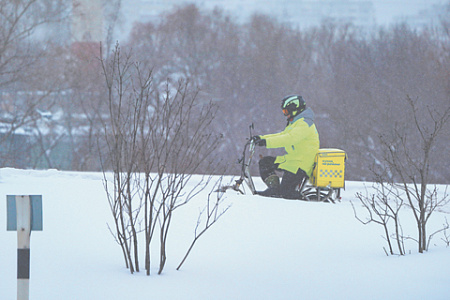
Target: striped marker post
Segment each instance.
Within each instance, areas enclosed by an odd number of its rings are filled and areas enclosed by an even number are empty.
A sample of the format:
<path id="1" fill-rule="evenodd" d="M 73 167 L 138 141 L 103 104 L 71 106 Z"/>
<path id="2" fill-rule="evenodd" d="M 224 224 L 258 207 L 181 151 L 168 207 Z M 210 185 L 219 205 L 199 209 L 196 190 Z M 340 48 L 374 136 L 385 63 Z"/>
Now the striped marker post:
<path id="1" fill-rule="evenodd" d="M 13 196 L 7 195 L 7 230 L 13 230 L 17 231 L 17 298 L 19 300 L 29 300 L 29 295 L 30 262 L 30 236 L 32 230 L 42 230 L 42 198 L 40 195 L 24 196 Z"/>
<path id="2" fill-rule="evenodd" d="M 30 264 L 30 245 L 31 223 L 31 204 L 29 196 L 16 196 L 17 229 L 18 246 L 17 259 L 17 299 L 22 300 L 29 299 L 29 286 Z"/>

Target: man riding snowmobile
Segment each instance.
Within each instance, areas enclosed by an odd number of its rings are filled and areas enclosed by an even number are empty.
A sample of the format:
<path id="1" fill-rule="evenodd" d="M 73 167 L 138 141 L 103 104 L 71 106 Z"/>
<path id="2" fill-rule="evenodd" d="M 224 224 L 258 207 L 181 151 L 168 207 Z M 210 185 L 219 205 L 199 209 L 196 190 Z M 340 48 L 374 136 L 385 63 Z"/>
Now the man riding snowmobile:
<path id="1" fill-rule="evenodd" d="M 299 194 L 296 188 L 304 179 L 311 176 L 313 169 L 314 159 L 319 149 L 319 136 L 314 121 L 314 114 L 311 108 L 307 108 L 303 97 L 299 95 L 290 95 L 282 99 L 281 108 L 284 114 L 287 118 L 287 125 L 285 129 L 279 133 L 255 136 L 251 137 L 257 146 L 264 146 L 269 149 L 274 148 L 284 148 L 287 154 L 280 156 L 264 156 L 259 162 L 260 175 L 262 179 L 269 188 L 264 191 L 255 193 L 260 195 L 272 197 L 280 197 L 290 199 L 297 199 Z M 281 183 L 276 171 L 283 171 Z"/>

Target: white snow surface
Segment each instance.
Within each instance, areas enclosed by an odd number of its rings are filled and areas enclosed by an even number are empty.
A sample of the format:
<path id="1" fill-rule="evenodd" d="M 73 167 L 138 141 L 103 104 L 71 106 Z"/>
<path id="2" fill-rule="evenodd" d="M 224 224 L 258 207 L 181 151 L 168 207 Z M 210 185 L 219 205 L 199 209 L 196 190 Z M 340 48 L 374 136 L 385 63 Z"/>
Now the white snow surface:
<path id="1" fill-rule="evenodd" d="M 357 207 L 358 213 L 364 216 L 364 211 L 355 196 L 356 191 L 363 192 L 372 184 L 361 182 L 347 182 L 342 201 L 336 204 L 318 203 L 268 198 L 227 191 L 224 206 L 232 205 L 222 218 L 201 237 L 180 271 L 175 270 L 191 243 L 198 215 L 207 198 L 207 190 L 176 211 L 168 242 L 168 260 L 162 275 L 157 275 L 158 261 L 158 243 L 154 243 L 151 276 L 145 276 L 142 241 L 141 271 L 132 275 L 125 267 L 120 247 L 115 242 L 108 229 L 107 224 L 113 225 L 103 184 L 103 173 L 22 170 L 6 168 L 0 170 L 0 198 L 4 204 L 0 206 L 0 250 L 0 299 L 16 299 L 17 269 L 17 234 L 6 230 L 6 195 L 43 195 L 43 231 L 32 231 L 31 239 L 30 299 L 39 300 L 65 299 L 297 299 L 450 299 L 450 249 L 441 239 L 441 235 L 434 236 L 428 253 L 418 254 L 416 242 L 407 241 L 407 256 L 386 256 L 383 249 L 386 245 L 381 226 L 374 224 L 364 225 L 355 219 L 351 201 Z M 416 237 L 416 227 L 410 212 L 405 210 L 402 221 L 404 232 Z M 436 211 L 429 223 L 429 233 L 441 228 L 447 214 Z M 257 186 L 262 189 L 261 182 L 257 180 Z"/>

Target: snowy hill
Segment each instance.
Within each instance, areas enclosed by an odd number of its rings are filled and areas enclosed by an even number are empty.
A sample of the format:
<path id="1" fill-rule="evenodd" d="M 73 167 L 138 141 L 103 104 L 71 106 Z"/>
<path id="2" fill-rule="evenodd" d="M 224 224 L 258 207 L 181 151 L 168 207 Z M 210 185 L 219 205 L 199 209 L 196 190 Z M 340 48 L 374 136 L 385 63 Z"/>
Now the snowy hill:
<path id="1" fill-rule="evenodd" d="M 199 209 L 203 204 L 205 195 L 200 195 L 187 205 L 176 211 L 168 248 L 168 261 L 163 275 L 157 275 L 156 250 L 153 265 L 155 270 L 149 278 L 142 271 L 132 276 L 124 266 L 120 248 L 114 241 L 107 227 L 112 221 L 100 173 L 89 173 L 0 169 L 0 196 L 4 204 L 0 206 L 0 223 L 4 226 L 0 231 L 1 246 L 0 270 L 0 299 L 16 299 L 17 239 L 15 232 L 6 232 L 6 195 L 41 194 L 43 199 L 43 231 L 31 233 L 31 248 L 30 299 L 39 300 L 65 299 L 319 299 L 448 299 L 450 288 L 450 249 L 436 235 L 427 254 L 417 254 L 416 243 L 407 244 L 407 256 L 385 256 L 382 227 L 375 225 L 363 225 L 355 219 L 350 200 L 357 204 L 354 193 L 364 190 L 364 182 L 348 182 L 341 204 L 331 204 L 273 199 L 227 192 L 226 204 L 233 204 L 228 211 L 199 241 L 180 271 L 174 270 L 185 254 L 192 239 Z M 430 233 L 441 227 L 447 215 L 436 212 L 429 226 Z M 405 218 L 402 222 L 404 232 L 416 234 L 414 221 Z"/>

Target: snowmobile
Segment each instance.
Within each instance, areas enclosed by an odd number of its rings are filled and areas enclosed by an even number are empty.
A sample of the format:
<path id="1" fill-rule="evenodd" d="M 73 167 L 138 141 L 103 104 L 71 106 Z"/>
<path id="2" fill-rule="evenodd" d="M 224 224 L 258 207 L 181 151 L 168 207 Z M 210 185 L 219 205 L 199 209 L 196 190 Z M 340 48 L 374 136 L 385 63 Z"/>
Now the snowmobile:
<path id="1" fill-rule="evenodd" d="M 306 178 L 298 184 L 296 190 L 298 193 L 298 200 L 310 201 L 329 202 L 334 203 L 341 200 L 340 189 L 345 187 L 344 175 L 346 155 L 343 150 L 337 149 L 326 148 L 320 149 L 316 156 L 313 171 L 311 178 Z M 240 192 L 241 194 L 245 194 L 245 184 L 253 195 L 257 194 L 250 170 L 251 163 L 255 152 L 255 143 L 251 138 L 246 142 L 241 158 L 237 161 L 241 166 L 241 174 L 239 179 L 235 180 L 235 184 L 221 187 L 216 191 L 224 192 L 230 189 Z"/>

